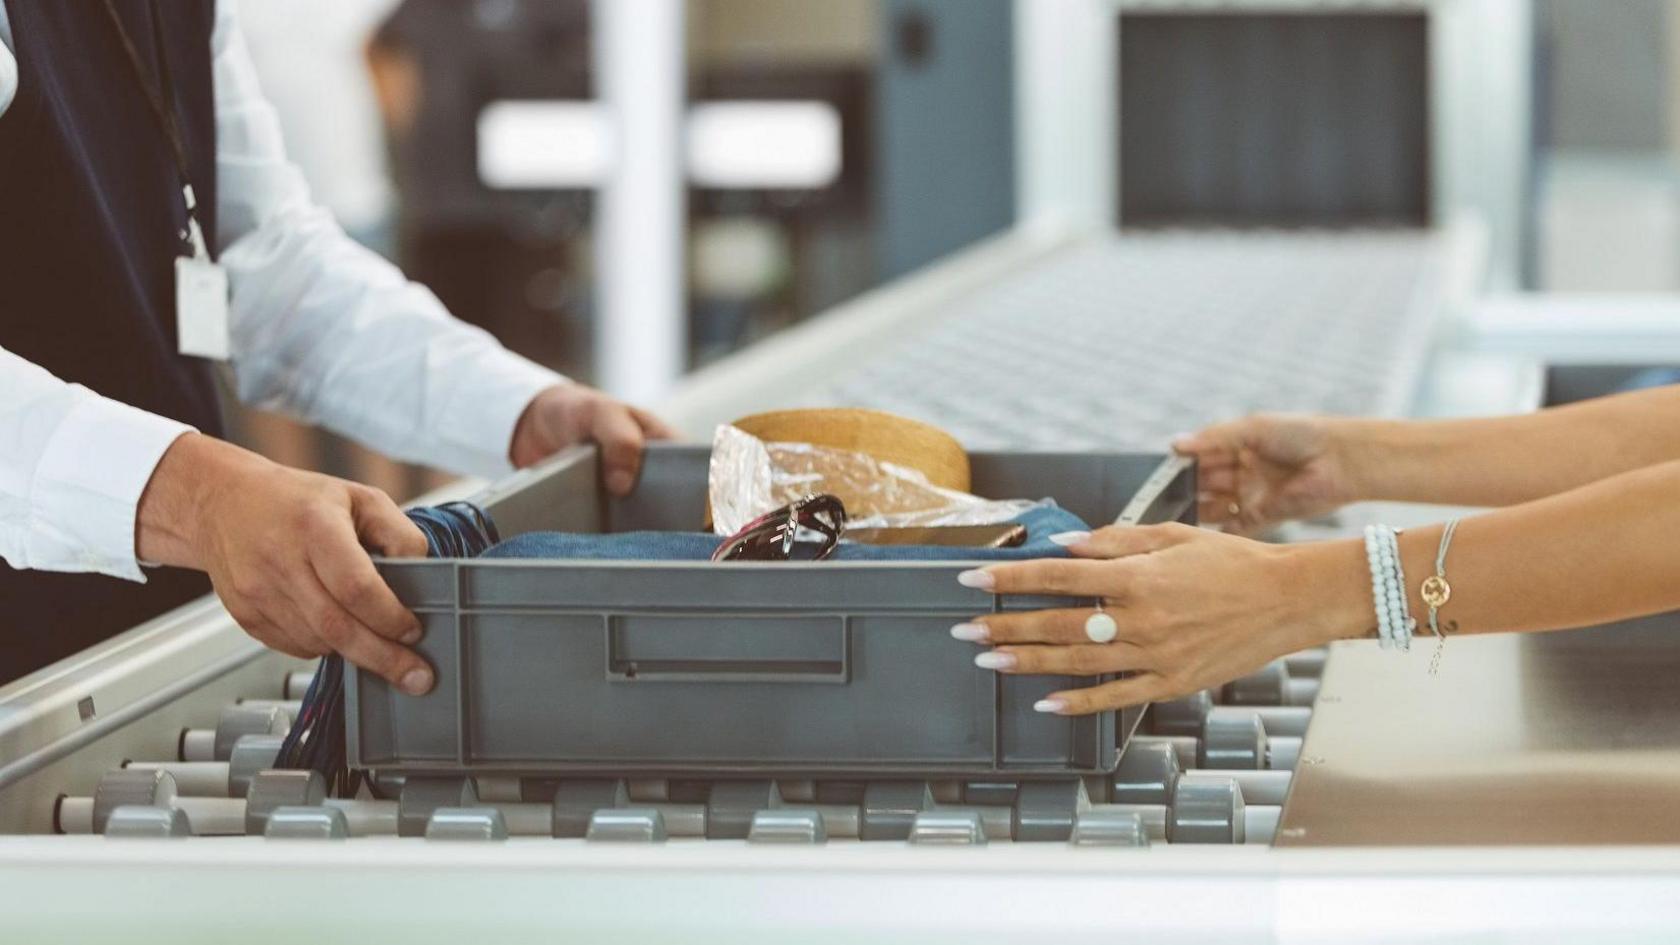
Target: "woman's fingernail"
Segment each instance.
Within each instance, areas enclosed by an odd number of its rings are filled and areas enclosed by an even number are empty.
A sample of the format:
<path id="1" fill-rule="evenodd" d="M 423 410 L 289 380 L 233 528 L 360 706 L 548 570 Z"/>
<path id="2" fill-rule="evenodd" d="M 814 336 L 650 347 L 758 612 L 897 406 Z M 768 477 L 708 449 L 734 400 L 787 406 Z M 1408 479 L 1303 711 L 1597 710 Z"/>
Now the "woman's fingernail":
<path id="1" fill-rule="evenodd" d="M 631 491 L 634 484 L 634 477 L 627 471 L 620 470 L 609 473 L 607 477 L 608 490 L 616 495 L 626 495 Z"/>
<path id="2" fill-rule="evenodd" d="M 985 625 L 974 623 L 964 623 L 953 626 L 950 630 L 951 636 L 958 640 L 970 642 L 985 642 L 989 637 L 989 631 Z"/>
<path id="3" fill-rule="evenodd" d="M 423 695 L 431 690 L 433 686 L 433 675 L 430 669 L 422 667 L 410 671 L 401 678 L 400 687 L 405 693 L 415 696 Z"/>
<path id="4" fill-rule="evenodd" d="M 1007 670 L 1015 668 L 1018 662 L 1017 657 L 1009 653 L 994 651 L 979 653 L 974 659 L 975 664 L 981 668 L 995 670 Z"/>
<path id="5" fill-rule="evenodd" d="M 1041 713 L 1059 713 L 1063 711 L 1067 708 L 1067 704 L 1065 700 L 1054 698 L 1048 698 L 1037 701 L 1033 707 L 1034 711 Z"/>
<path id="6" fill-rule="evenodd" d="M 991 574 L 983 570 L 968 570 L 960 573 L 957 578 L 959 585 L 975 589 L 990 591 L 995 589 L 995 580 Z"/>
<path id="7" fill-rule="evenodd" d="M 1067 547 L 1081 543 L 1091 538 L 1091 531 L 1069 531 L 1048 536 L 1050 541 L 1060 546 Z"/>

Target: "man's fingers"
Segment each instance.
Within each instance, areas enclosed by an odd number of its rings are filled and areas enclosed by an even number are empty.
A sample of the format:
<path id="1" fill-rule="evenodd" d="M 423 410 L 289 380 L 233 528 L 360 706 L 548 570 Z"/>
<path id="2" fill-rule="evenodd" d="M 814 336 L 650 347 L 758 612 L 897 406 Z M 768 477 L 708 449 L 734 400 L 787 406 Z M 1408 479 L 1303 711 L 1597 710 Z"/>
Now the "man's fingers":
<path id="1" fill-rule="evenodd" d="M 607 403 L 598 408 L 592 426 L 591 435 L 600 448 L 606 485 L 610 493 L 619 496 L 627 495 L 634 487 L 639 471 L 645 442 L 643 429 L 629 409 L 615 403 Z"/>
<path id="2" fill-rule="evenodd" d="M 678 431 L 656 415 L 648 411 L 633 406 L 629 408 L 634 419 L 642 429 L 647 439 L 652 440 L 676 440 L 682 438 Z"/>
<path id="3" fill-rule="evenodd" d="M 382 491 L 369 487 L 357 487 L 352 494 L 352 515 L 356 533 L 362 545 L 376 553 L 389 557 L 427 557 L 428 545 L 423 531 L 407 517 L 392 499 Z"/>
<path id="4" fill-rule="evenodd" d="M 352 516 L 356 530 L 354 534 L 341 534 L 315 544 L 310 551 L 309 562 L 317 578 L 339 605 L 372 630 L 385 638 L 411 644 L 418 641 L 422 629 L 418 620 L 398 599 L 377 571 L 363 545 L 389 556 L 425 557 L 428 549 L 424 534 L 384 493 L 374 489 L 363 489 L 352 493 Z"/>
<path id="5" fill-rule="evenodd" d="M 309 621 L 310 629 L 318 639 L 354 665 L 375 673 L 410 695 L 422 695 L 434 685 L 434 673 L 415 653 L 384 638 L 362 623 L 332 597 L 325 586 L 308 574 L 297 576 L 293 584 L 298 594 L 298 605 Z"/>
<path id="6" fill-rule="evenodd" d="M 1132 644 L 1117 642 L 1108 644 L 1040 645 L 1008 646 L 978 654 L 974 662 L 982 667 L 1013 674 L 1091 676 L 1147 668 L 1144 651 Z"/>
<path id="7" fill-rule="evenodd" d="M 403 605 L 382 578 L 364 550 L 348 540 L 320 545 L 310 551 L 309 563 L 315 575 L 334 601 L 362 624 L 386 639 L 412 644 L 420 639 L 421 626 L 416 616 Z"/>
<path id="8" fill-rule="evenodd" d="M 1196 537 L 1197 529 L 1179 522 L 1145 526 L 1110 526 L 1095 531 L 1087 538 L 1067 548 L 1070 553 L 1079 558 L 1116 559 L 1163 550 Z"/>
<path id="9" fill-rule="evenodd" d="M 1113 562 L 1063 559 L 1045 559 L 993 566 L 979 570 L 962 572 L 958 579 L 963 585 L 999 594 L 1030 594 L 1119 598 L 1124 596 L 1120 574 Z"/>
<path id="10" fill-rule="evenodd" d="M 1085 715 L 1148 703 L 1170 697 L 1161 677 L 1152 673 L 1144 672 L 1133 676 L 1095 686 L 1052 693 L 1034 705 L 1036 710 L 1063 715 Z"/>

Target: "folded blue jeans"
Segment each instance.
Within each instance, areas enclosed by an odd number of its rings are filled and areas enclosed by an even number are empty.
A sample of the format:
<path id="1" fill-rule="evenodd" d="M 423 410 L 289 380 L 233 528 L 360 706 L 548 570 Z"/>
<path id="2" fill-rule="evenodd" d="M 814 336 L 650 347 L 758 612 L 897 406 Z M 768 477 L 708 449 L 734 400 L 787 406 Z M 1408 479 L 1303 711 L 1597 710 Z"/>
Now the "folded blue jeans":
<path id="1" fill-rule="evenodd" d="M 647 531 L 606 534 L 588 534 L 540 531 L 526 533 L 495 544 L 481 555 L 486 558 L 526 558 L 576 560 L 708 561 L 722 539 L 717 535 L 701 532 L 657 532 Z M 1068 556 L 1064 549 L 1048 539 L 1058 533 L 1089 530 L 1087 524 L 1067 511 L 1051 505 L 1032 509 L 1013 521 L 1026 527 L 1027 541 L 1015 548 L 969 548 L 946 546 L 878 545 L 843 543 L 829 560 L 852 561 L 1005 561 Z"/>

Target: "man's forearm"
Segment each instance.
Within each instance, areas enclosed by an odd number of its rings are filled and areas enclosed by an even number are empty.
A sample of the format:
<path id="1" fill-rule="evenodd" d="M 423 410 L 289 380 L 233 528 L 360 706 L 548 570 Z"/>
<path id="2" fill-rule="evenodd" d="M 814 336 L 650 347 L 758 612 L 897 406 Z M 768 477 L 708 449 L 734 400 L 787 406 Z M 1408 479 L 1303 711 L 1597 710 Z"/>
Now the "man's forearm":
<path id="1" fill-rule="evenodd" d="M 1337 434 L 1358 498 L 1478 506 L 1511 505 L 1558 493 L 1628 471 L 1680 459 L 1680 386 L 1613 396 L 1519 416 L 1441 421 L 1341 421 Z"/>

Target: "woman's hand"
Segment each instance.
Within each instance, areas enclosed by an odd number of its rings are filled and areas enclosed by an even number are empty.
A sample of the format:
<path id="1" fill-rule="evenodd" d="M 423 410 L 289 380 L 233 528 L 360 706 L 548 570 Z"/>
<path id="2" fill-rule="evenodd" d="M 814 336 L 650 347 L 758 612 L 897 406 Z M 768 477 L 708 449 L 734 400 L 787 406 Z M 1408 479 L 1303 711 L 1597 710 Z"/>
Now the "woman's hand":
<path id="1" fill-rule="evenodd" d="M 1259 415 L 1210 427 L 1173 442 L 1174 450 L 1197 459 L 1200 496 L 1198 520 L 1237 534 L 1251 534 L 1282 521 L 1324 515 L 1359 497 L 1347 448 L 1352 426 L 1346 420 L 1300 415 Z"/>
<path id="2" fill-rule="evenodd" d="M 964 585 L 1006 594 L 1098 597 L 1119 628 L 1112 642 L 1096 643 L 1086 634 L 1090 608 L 988 615 L 951 629 L 955 638 L 994 646 L 976 657 L 976 665 L 1012 674 L 1092 676 L 1125 672 L 1133 675 L 1097 686 L 1054 693 L 1035 705 L 1037 711 L 1077 715 L 1174 698 L 1238 678 L 1283 655 L 1363 632 L 1373 612 L 1367 563 L 1359 541 L 1279 546 L 1176 524 L 1136 527 L 1110 527 L 1089 535 L 1056 536 L 1075 557 L 1004 564 L 962 574 Z"/>
<path id="3" fill-rule="evenodd" d="M 606 488 L 614 495 L 623 496 L 631 491 L 639 474 L 643 449 L 647 441 L 675 439 L 675 431 L 649 412 L 624 404 L 600 391 L 583 385 L 568 383 L 545 389 L 534 398 L 518 421 L 510 448 L 510 459 L 516 468 L 527 467 L 565 448 L 583 442 L 596 442 L 600 447 Z"/>

